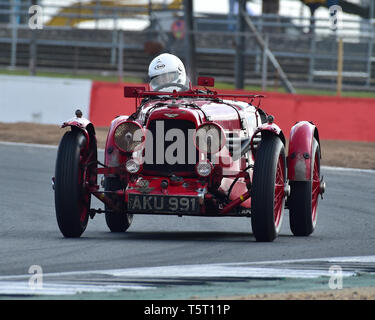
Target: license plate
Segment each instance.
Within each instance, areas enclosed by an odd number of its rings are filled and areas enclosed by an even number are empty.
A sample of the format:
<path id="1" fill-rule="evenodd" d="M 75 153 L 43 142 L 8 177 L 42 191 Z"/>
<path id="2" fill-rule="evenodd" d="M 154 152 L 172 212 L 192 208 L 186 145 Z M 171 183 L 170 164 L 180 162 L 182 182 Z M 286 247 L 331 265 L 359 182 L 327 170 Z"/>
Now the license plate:
<path id="1" fill-rule="evenodd" d="M 128 199 L 128 212 L 139 212 L 162 213 L 198 213 L 199 207 L 198 202 L 198 198 L 193 196 L 168 196 L 134 194 L 129 194 Z"/>

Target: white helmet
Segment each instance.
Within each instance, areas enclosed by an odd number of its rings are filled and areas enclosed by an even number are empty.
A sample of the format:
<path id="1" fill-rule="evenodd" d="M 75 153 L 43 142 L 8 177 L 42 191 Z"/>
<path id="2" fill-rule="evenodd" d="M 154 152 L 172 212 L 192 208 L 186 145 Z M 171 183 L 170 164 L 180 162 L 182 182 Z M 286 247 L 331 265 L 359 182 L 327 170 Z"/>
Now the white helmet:
<path id="1" fill-rule="evenodd" d="M 180 59 L 174 55 L 166 53 L 163 53 L 152 60 L 149 66 L 148 74 L 150 78 L 150 86 L 151 90 L 156 91 L 161 91 L 170 92 L 174 90 L 179 91 L 184 91 L 189 89 L 189 80 L 186 75 L 185 67 Z"/>

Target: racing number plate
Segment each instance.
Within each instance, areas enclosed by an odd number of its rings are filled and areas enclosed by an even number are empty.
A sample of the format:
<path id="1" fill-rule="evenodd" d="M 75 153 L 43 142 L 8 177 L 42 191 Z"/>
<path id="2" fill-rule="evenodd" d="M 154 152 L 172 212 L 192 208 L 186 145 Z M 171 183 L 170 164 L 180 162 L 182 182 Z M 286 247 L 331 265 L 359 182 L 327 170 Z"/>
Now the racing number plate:
<path id="1" fill-rule="evenodd" d="M 129 212 L 172 213 L 199 213 L 199 204 L 198 197 L 190 196 L 169 196 L 165 195 L 161 196 L 157 195 L 130 194 L 128 196 L 128 210 Z"/>

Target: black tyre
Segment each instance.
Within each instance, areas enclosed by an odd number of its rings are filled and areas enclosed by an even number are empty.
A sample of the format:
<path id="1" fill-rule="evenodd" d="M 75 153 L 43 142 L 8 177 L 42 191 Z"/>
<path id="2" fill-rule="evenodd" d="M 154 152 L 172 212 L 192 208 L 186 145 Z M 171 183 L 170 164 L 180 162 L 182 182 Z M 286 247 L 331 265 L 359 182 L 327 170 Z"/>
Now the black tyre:
<path id="1" fill-rule="evenodd" d="M 60 230 L 65 237 L 80 237 L 85 230 L 88 222 L 91 199 L 90 193 L 84 188 L 84 169 L 82 164 L 87 160 L 88 155 L 86 145 L 86 139 L 83 133 L 79 130 L 73 130 L 65 133 L 59 145 L 57 156 L 55 172 L 55 206 L 57 222 Z M 87 179 L 92 179 L 88 169 Z"/>
<path id="2" fill-rule="evenodd" d="M 311 175 L 311 181 L 290 181 L 291 191 L 290 197 L 288 200 L 290 228 L 294 236 L 308 236 L 315 230 L 317 219 L 317 212 L 318 200 L 320 192 L 320 151 L 319 144 L 314 137 L 312 152 Z"/>
<path id="3" fill-rule="evenodd" d="M 286 163 L 285 148 L 280 138 L 274 135 L 264 134 L 256 154 L 253 177 L 251 196 L 251 221 L 253 233 L 257 241 L 269 242 L 274 240 L 277 236 L 280 230 L 282 222 L 285 202 Z"/>
<path id="4" fill-rule="evenodd" d="M 111 232 L 125 232 L 130 226 L 132 222 L 133 216 L 132 214 L 128 214 L 124 212 L 110 212 L 105 213 L 105 217 L 106 223 Z M 114 191 L 122 189 L 121 181 L 116 178 L 105 178 L 105 191 Z M 116 201 L 116 198 L 112 196 L 111 198 L 121 207 L 120 201 Z M 105 210 L 110 210 L 107 206 Z"/>

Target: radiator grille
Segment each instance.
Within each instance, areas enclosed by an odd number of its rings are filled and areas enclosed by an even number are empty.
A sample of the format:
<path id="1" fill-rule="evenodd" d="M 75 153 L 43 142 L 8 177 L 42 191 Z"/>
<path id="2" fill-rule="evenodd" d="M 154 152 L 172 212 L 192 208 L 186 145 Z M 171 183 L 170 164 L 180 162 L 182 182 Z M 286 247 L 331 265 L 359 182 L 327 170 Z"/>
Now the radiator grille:
<path id="1" fill-rule="evenodd" d="M 154 120 L 149 122 L 148 130 L 152 135 L 152 139 L 146 138 L 146 143 L 145 150 L 146 154 L 145 159 L 144 170 L 149 171 L 157 171 L 162 175 L 183 172 L 190 172 L 193 176 L 195 173 L 195 164 L 197 163 L 198 153 L 194 145 L 193 139 L 193 135 L 196 128 L 194 123 L 190 121 L 173 119 L 159 120 Z"/>

